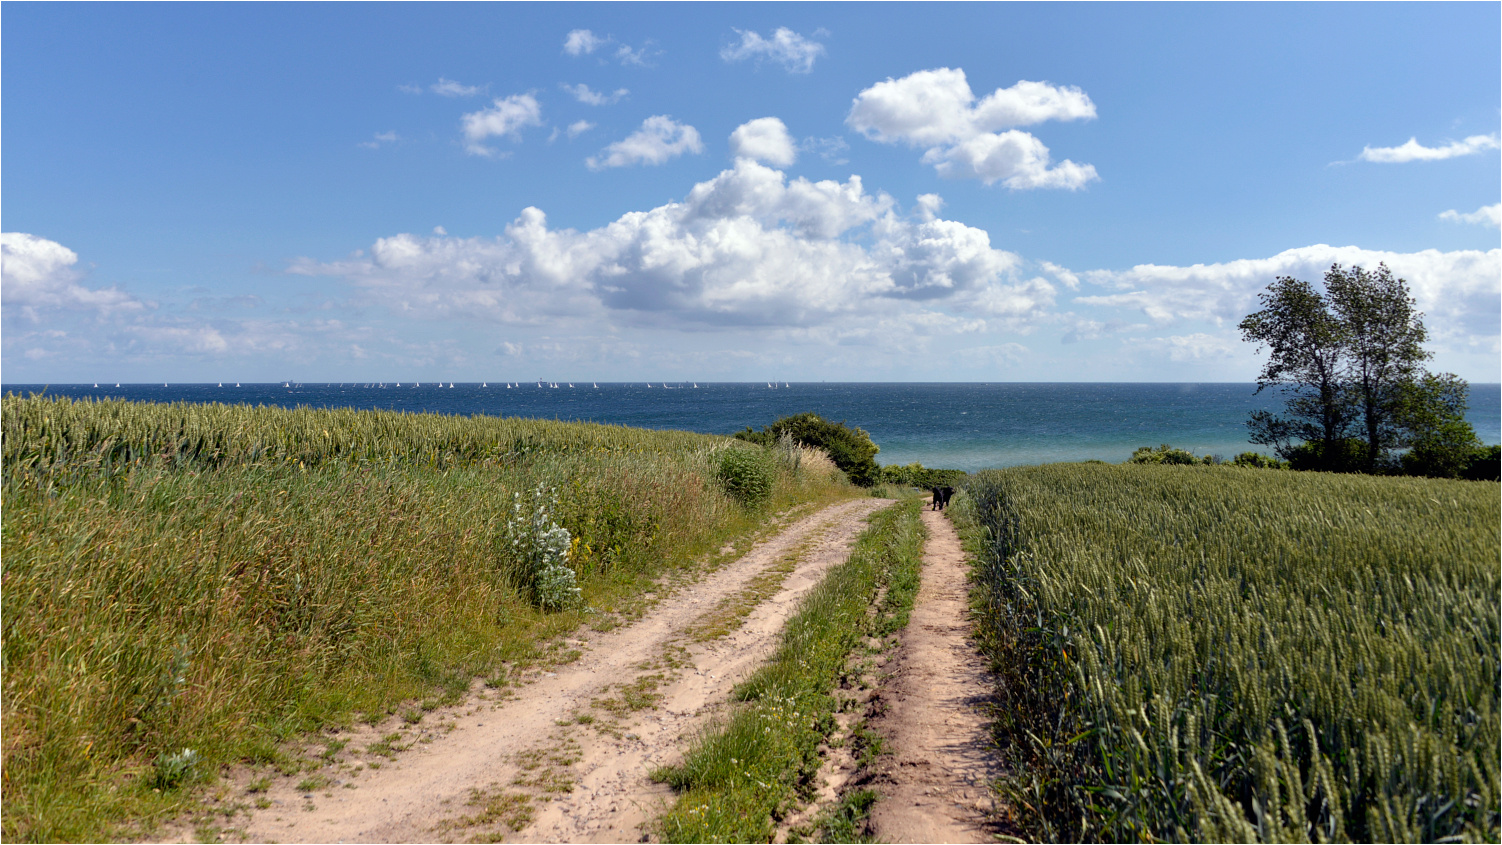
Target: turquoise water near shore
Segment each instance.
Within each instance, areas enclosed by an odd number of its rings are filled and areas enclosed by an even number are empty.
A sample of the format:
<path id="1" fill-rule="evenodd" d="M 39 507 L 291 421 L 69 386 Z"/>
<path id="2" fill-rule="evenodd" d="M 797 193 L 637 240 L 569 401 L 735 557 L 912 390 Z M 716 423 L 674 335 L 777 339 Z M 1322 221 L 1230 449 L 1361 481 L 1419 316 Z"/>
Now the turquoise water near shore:
<path id="1" fill-rule="evenodd" d="M 1256 394 L 1254 384 L 1227 383 L 775 383 L 599 383 L 513 383 L 384 383 L 288 383 L 266 384 L 109 385 L 3 385 L 2 391 L 96 398 L 113 397 L 152 402 L 185 401 L 261 405 L 374 408 L 423 413 L 476 414 L 587 421 L 650 428 L 729 434 L 748 426 L 758 428 L 788 414 L 809 411 L 865 429 L 882 449 L 877 461 L 889 465 L 918 461 L 927 466 L 968 470 L 1089 459 L 1121 462 L 1137 447 L 1167 443 L 1201 454 L 1231 455 L 1260 448 L 1246 441 L 1245 419 L 1251 410 L 1277 410 L 1283 404 L 1274 390 Z M 1484 443 L 1502 443 L 1502 384 L 1473 384 L 1468 418 Z"/>

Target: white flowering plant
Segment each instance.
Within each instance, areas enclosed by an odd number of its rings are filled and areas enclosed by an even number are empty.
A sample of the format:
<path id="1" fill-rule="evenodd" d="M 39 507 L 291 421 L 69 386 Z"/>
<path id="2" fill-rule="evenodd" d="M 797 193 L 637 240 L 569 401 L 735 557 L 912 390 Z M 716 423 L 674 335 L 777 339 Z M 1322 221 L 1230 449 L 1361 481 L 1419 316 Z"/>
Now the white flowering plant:
<path id="1" fill-rule="evenodd" d="M 576 575 L 568 563 L 573 541 L 569 531 L 553 521 L 551 513 L 557 506 L 556 490 L 539 484 L 527 500 L 518 491 L 513 498 L 512 513 L 506 525 L 506 542 L 513 559 L 519 564 L 522 586 L 530 591 L 533 602 L 545 611 L 564 610 L 577 604 L 582 598 Z"/>

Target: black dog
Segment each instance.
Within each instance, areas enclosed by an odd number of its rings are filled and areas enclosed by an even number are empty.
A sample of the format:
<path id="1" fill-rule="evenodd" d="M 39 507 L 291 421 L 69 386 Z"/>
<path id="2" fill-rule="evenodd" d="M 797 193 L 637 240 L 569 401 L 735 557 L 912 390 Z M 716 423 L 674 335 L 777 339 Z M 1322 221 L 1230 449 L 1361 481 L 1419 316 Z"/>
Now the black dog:
<path id="1" fill-rule="evenodd" d="M 932 499 L 932 510 L 942 510 L 947 506 L 954 492 L 954 488 L 947 486 L 939 486 L 932 488 L 933 501 Z"/>

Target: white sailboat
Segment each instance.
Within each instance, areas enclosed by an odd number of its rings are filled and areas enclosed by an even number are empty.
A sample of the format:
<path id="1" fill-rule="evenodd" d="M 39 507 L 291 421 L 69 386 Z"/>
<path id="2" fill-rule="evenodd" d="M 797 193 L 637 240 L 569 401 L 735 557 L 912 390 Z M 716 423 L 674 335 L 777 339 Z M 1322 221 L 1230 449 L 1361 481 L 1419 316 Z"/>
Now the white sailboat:
<path id="1" fill-rule="evenodd" d="M 596 389 L 598 389 L 598 385 L 597 383 L 593 383 L 593 387 Z"/>

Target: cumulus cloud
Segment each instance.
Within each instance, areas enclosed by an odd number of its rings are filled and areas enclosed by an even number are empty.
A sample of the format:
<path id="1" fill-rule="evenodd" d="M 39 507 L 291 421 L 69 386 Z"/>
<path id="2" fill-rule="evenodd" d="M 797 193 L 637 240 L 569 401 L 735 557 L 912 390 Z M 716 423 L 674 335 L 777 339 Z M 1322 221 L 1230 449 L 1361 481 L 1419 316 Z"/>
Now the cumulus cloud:
<path id="1" fill-rule="evenodd" d="M 703 144 L 698 131 L 690 125 L 678 123 L 665 114 L 646 118 L 639 130 L 626 138 L 609 145 L 599 155 L 588 158 L 585 164 L 593 170 L 642 164 L 658 165 L 685 153 L 702 153 Z"/>
<path id="2" fill-rule="evenodd" d="M 1455 222 L 1484 225 L 1495 228 L 1502 227 L 1502 203 L 1487 206 L 1483 206 L 1474 212 L 1462 213 L 1452 209 L 1441 213 L 1439 219 Z"/>
<path id="3" fill-rule="evenodd" d="M 731 156 L 748 158 L 778 167 L 786 167 L 796 162 L 797 150 L 783 122 L 774 116 L 751 120 L 735 129 L 730 136 Z"/>
<path id="4" fill-rule="evenodd" d="M 78 258 L 76 253 L 56 242 L 27 233 L 0 233 L 0 297 L 7 315 L 18 314 L 32 322 L 38 322 L 42 312 L 51 310 L 81 312 L 101 316 L 143 311 L 146 306 L 138 299 L 116 288 L 96 289 L 81 285 L 81 275 L 75 268 Z"/>
<path id="5" fill-rule="evenodd" d="M 1258 307 L 1257 297 L 1275 277 L 1290 276 L 1318 283 L 1333 263 L 1372 269 L 1382 262 L 1396 275 L 1406 280 L 1433 336 L 1445 346 L 1496 348 L 1502 316 L 1502 249 L 1401 253 L 1320 244 L 1288 250 L 1271 257 L 1187 266 L 1139 265 L 1126 271 L 1090 271 L 1082 274 L 1086 281 L 1118 292 L 1076 297 L 1074 304 L 1138 310 L 1158 327 L 1189 321 L 1203 321 L 1219 326 L 1233 326 Z"/>
<path id="6" fill-rule="evenodd" d="M 1024 80 L 977 100 L 962 69 L 941 68 L 916 72 L 901 79 L 888 79 L 858 93 L 845 122 L 873 141 L 927 148 L 923 158 L 944 177 L 978 179 L 987 184 L 1001 183 L 1015 190 L 1042 188 L 1078 189 L 1099 178 L 1094 166 L 1066 160 L 1053 165 L 1048 148 L 1033 135 L 1014 128 L 1054 120 L 1087 120 L 1096 117 L 1095 105 L 1080 88 Z"/>
<path id="7" fill-rule="evenodd" d="M 567 133 L 570 138 L 573 138 L 596 127 L 596 125 L 586 120 L 581 120 L 571 123 L 567 128 Z"/>
<path id="8" fill-rule="evenodd" d="M 512 323 L 561 324 L 571 317 L 607 317 L 641 325 L 675 328 L 753 326 L 806 330 L 869 328 L 881 320 L 911 320 L 951 332 L 983 330 L 991 319 L 1015 326 L 1036 318 L 1053 303 L 1054 287 L 1042 279 L 1016 279 L 1019 257 L 993 247 L 986 232 L 954 221 L 899 216 L 889 195 L 868 193 L 858 176 L 844 182 L 789 179 L 780 171 L 743 157 L 716 177 L 695 186 L 682 201 L 624 215 L 608 225 L 585 232 L 550 228 L 542 211 L 529 207 L 496 239 L 423 238 L 405 234 L 379 240 L 369 253 L 341 262 L 298 261 L 292 272 L 345 277 L 394 311 L 432 317 L 460 316 Z"/>
<path id="9" fill-rule="evenodd" d="M 440 77 L 439 81 L 431 85 L 430 89 L 437 94 L 448 97 L 465 97 L 477 95 L 484 91 L 484 86 L 467 86 L 455 81 Z"/>
<path id="10" fill-rule="evenodd" d="M 598 106 L 609 105 L 618 102 L 629 94 L 629 90 L 621 87 L 609 95 L 591 90 L 586 84 L 581 83 L 576 85 L 561 84 L 562 88 L 573 96 L 580 102 L 589 105 Z"/>
<path id="11" fill-rule="evenodd" d="M 566 36 L 564 44 L 564 52 L 572 56 L 591 54 L 609 42 L 609 38 L 601 38 L 588 29 L 576 29 L 570 31 Z"/>
<path id="12" fill-rule="evenodd" d="M 540 103 L 530 94 L 520 94 L 494 100 L 490 108 L 463 115 L 462 126 L 466 141 L 466 151 L 472 154 L 495 157 L 499 153 L 494 148 L 486 146 L 483 142 L 492 137 L 503 136 L 519 139 L 521 130 L 527 126 L 542 126 Z"/>
<path id="13" fill-rule="evenodd" d="M 1494 133 L 1489 135 L 1476 135 L 1439 147 L 1426 147 L 1418 143 L 1415 136 L 1398 147 L 1364 147 L 1358 158 L 1364 161 L 1383 163 L 1404 163 L 1414 161 L 1432 161 L 1476 154 L 1488 150 L 1500 149 L 1498 134 Z"/>
<path id="14" fill-rule="evenodd" d="M 778 27 L 769 40 L 754 31 L 734 30 L 740 37 L 740 43 L 723 47 L 719 54 L 724 61 L 731 62 L 753 58 L 758 60 L 767 59 L 780 63 L 789 73 L 810 73 L 816 59 L 826 52 L 822 44 L 808 39 L 785 27 Z"/>

